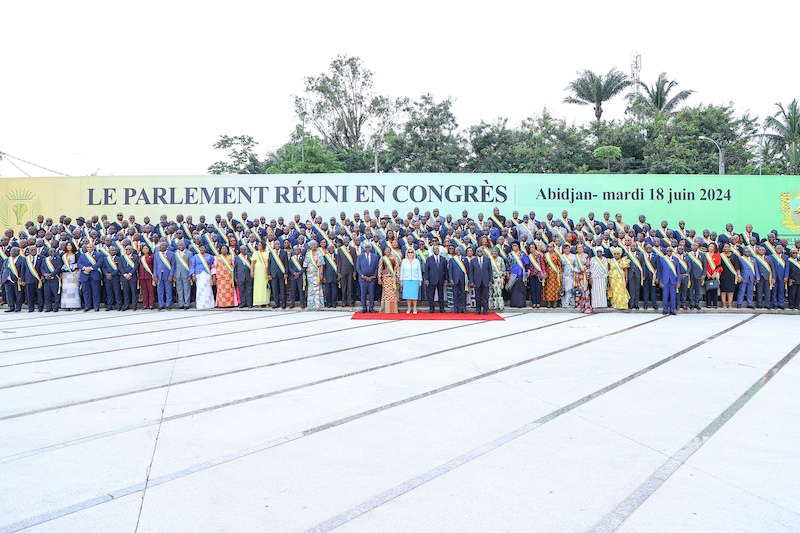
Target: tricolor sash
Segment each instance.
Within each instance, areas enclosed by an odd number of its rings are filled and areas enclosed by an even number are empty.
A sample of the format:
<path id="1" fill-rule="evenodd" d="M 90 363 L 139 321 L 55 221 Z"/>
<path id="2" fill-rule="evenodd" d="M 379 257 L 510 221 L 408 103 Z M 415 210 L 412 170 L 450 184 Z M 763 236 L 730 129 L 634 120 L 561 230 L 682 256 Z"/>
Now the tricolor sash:
<path id="1" fill-rule="evenodd" d="M 46 257 L 45 260 L 45 265 L 46 265 L 48 269 L 50 274 L 54 273 L 56 269 L 50 257 Z"/>
<path id="2" fill-rule="evenodd" d="M 503 229 L 504 225 L 499 219 L 496 215 L 492 215 L 490 218 L 498 229 Z"/>
<path id="3" fill-rule="evenodd" d="M 667 236 L 666 229 L 659 228 L 655 231 L 657 231 L 659 237 L 662 238 L 667 238 Z"/>
<path id="4" fill-rule="evenodd" d="M 649 254 L 645 252 L 644 255 L 645 263 L 648 270 L 655 276 L 656 270 L 649 258 Z"/>
<path id="5" fill-rule="evenodd" d="M 383 253 L 379 245 L 379 244 L 374 241 L 371 241 L 371 245 L 374 249 L 378 255 L 378 256 L 382 256 L 384 254 Z"/>
<path id="6" fill-rule="evenodd" d="M 593 259 L 601 268 L 606 274 L 608 271 L 608 270 L 607 266 L 603 264 L 601 260 L 598 256 L 594 256 Z"/>
<path id="7" fill-rule="evenodd" d="M 737 273 L 729 258 L 723 253 L 721 256 L 722 261 L 725 266 L 729 271 L 732 274 L 736 277 Z M 739 281 L 735 279 L 735 283 Z"/>
<path id="8" fill-rule="evenodd" d="M 524 271 L 525 269 L 523 262 L 522 262 L 520 254 L 516 252 L 512 251 L 510 253 L 514 260 L 520 268 Z"/>
<path id="9" fill-rule="evenodd" d="M 672 260 L 671 256 L 665 255 L 664 258 L 668 266 L 672 272 L 675 277 L 678 278 L 678 275 L 677 270 L 673 261 Z"/>
<path id="10" fill-rule="evenodd" d="M 96 265 L 97 264 L 97 260 L 93 257 L 93 254 L 91 254 L 87 252 L 88 253 L 84 253 L 84 254 L 88 259 L 92 266 Z"/>
<path id="11" fill-rule="evenodd" d="M 148 234 L 143 233 L 141 236 L 145 240 L 146 244 L 150 247 L 151 252 L 155 252 L 155 247 L 153 242 L 150 238 Z"/>
<path id="12" fill-rule="evenodd" d="M 199 247 L 194 241 L 190 241 L 189 247 L 190 246 L 192 252 L 196 255 L 201 255 L 199 248 Z"/>
<path id="13" fill-rule="evenodd" d="M 354 266 L 354 260 L 352 255 L 349 250 L 345 246 L 341 246 L 339 249 L 344 255 L 347 260 Z"/>
<path id="14" fill-rule="evenodd" d="M 688 255 L 690 259 L 696 266 L 702 270 L 703 270 L 702 260 L 698 257 L 695 256 L 694 253 L 689 253 Z"/>
<path id="15" fill-rule="evenodd" d="M 529 254 L 529 260 L 530 264 L 532 264 L 537 273 L 542 274 L 543 274 L 542 268 L 537 259 L 535 254 Z"/>
<path id="16" fill-rule="evenodd" d="M 786 263 L 785 262 L 783 258 L 782 258 L 780 254 L 775 253 L 774 256 L 774 257 L 780 265 L 782 269 L 783 268 L 784 268 Z"/>
<path id="17" fill-rule="evenodd" d="M 149 266 L 145 256 L 141 258 L 141 263 L 142 267 L 146 270 L 149 275 L 154 278 L 154 275 L 153 271 L 150 266 Z"/>
<path id="18" fill-rule="evenodd" d="M 286 267 L 283 262 L 280 258 L 279 252 L 270 246 L 268 249 L 271 256 L 278 266 L 282 274 L 286 274 Z"/>
<path id="19" fill-rule="evenodd" d="M 25 259 L 28 269 L 31 273 L 38 281 L 41 286 L 41 276 L 33 265 L 32 256 L 26 256 Z"/>
<path id="20" fill-rule="evenodd" d="M 755 270 L 754 266 L 752 262 L 749 257 L 743 256 L 740 259 L 743 263 L 747 265 L 751 271 L 755 274 Z"/>
<path id="21" fill-rule="evenodd" d="M 548 264 L 552 270 L 556 272 L 560 272 L 560 270 L 553 261 L 551 257 L 551 253 L 546 253 L 545 255 L 545 259 Z"/>
<path id="22" fill-rule="evenodd" d="M 624 282 L 624 274 L 621 267 L 620 268 L 619 262 L 613 257 L 609 260 L 613 263 L 621 278 Z M 674 265 L 672 267 L 674 270 Z"/>
<path id="23" fill-rule="evenodd" d="M 250 260 L 243 254 L 239 254 L 238 257 L 240 261 L 241 264 L 249 269 L 251 265 Z"/>
<path id="24" fill-rule="evenodd" d="M 680 235 L 682 239 L 688 242 L 690 239 L 688 235 L 684 230 L 679 227 L 677 230 L 678 234 Z"/>
<path id="25" fill-rule="evenodd" d="M 789 257 L 788 261 L 793 265 L 800 269 L 800 262 L 799 262 L 791 257 Z"/>
<path id="26" fill-rule="evenodd" d="M 233 262 L 234 258 L 232 256 L 230 262 L 227 257 L 223 255 L 220 255 L 216 258 L 218 259 L 223 263 L 225 267 L 232 276 L 234 272 Z"/>
<path id="27" fill-rule="evenodd" d="M 772 287 L 773 283 L 773 275 L 772 268 L 768 261 L 765 257 L 757 254 L 754 258 L 759 264 L 761 268 L 769 273 L 769 277 L 770 287 Z"/>
<path id="28" fill-rule="evenodd" d="M 174 256 L 180 266 L 182 267 L 188 272 L 190 271 L 190 267 L 187 261 L 181 256 L 180 252 L 176 252 Z"/>
<path id="29" fill-rule="evenodd" d="M 324 254 L 324 258 L 333 269 L 334 273 L 338 275 L 338 268 L 334 259 L 333 255 L 329 253 L 325 253 L 327 254 Z"/>
<path id="30" fill-rule="evenodd" d="M 491 263 L 494 271 L 497 273 L 498 277 L 502 277 L 502 274 L 500 270 L 499 266 L 495 259 L 491 256 L 490 255 L 488 259 L 492 262 Z"/>
<path id="31" fill-rule="evenodd" d="M 209 233 L 208 235 L 207 233 L 203 235 L 203 239 L 206 243 L 206 248 L 207 246 L 208 250 L 212 255 L 217 256 L 219 255 L 219 250 L 218 252 L 217 248 L 211 239 Z"/>
<path id="32" fill-rule="evenodd" d="M 128 265 L 133 269 L 135 269 L 135 264 L 131 257 L 129 255 L 125 254 L 122 256 Z"/>
<path id="33" fill-rule="evenodd" d="M 17 278 L 17 281 L 18 285 L 21 279 L 16 263 L 15 259 L 13 257 L 9 257 L 8 260 L 9 267 L 12 272 Z"/>
<path id="34" fill-rule="evenodd" d="M 777 253 L 773 245 L 768 241 L 764 241 L 762 244 L 770 251 L 772 255 L 777 255 Z"/>
<path id="35" fill-rule="evenodd" d="M 298 271 L 302 271 L 302 265 L 298 259 L 298 255 L 292 255 L 290 259 Z"/>
<path id="36" fill-rule="evenodd" d="M 167 257 L 165 252 L 158 251 L 156 255 L 162 263 L 167 269 L 171 270 L 172 266 Z"/>
<path id="37" fill-rule="evenodd" d="M 106 256 L 106 260 L 109 265 L 112 269 L 112 270 L 117 271 L 118 267 L 112 256 L 110 254 Z"/>
<path id="38" fill-rule="evenodd" d="M 1 247 L 0 249 L 0 259 L 4 260 L 8 258 L 9 257 Z"/>
<path id="39" fill-rule="evenodd" d="M 688 263 L 679 255 L 675 254 L 674 257 L 676 257 L 684 270 L 684 272 L 688 272 Z M 678 283 L 680 284 L 680 279 L 679 277 Z M 691 280 L 690 279 L 689 284 L 691 284 Z"/>

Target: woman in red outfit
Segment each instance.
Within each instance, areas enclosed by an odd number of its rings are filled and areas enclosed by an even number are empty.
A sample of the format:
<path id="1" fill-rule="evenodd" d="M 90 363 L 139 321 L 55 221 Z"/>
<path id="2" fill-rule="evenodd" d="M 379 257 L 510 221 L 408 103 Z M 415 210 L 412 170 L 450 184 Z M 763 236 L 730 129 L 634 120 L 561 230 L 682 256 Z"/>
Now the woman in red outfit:
<path id="1" fill-rule="evenodd" d="M 154 257 L 150 248 L 147 244 L 142 244 L 141 251 L 139 269 L 139 286 L 142 299 L 142 304 L 144 309 L 154 309 L 154 278 L 153 274 L 154 262 Z"/>
<path id="2" fill-rule="evenodd" d="M 719 288 L 712 289 L 708 289 L 708 281 L 712 279 L 719 281 L 720 275 L 722 271 L 722 260 L 716 244 L 712 242 L 708 246 L 708 250 L 705 255 L 706 259 L 706 298 L 707 308 L 718 308 Z"/>

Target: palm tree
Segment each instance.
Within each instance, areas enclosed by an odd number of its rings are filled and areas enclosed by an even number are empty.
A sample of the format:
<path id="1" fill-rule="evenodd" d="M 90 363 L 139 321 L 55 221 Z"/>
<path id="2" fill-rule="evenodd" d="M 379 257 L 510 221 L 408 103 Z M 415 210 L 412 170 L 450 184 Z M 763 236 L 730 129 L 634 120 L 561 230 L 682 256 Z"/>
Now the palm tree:
<path id="1" fill-rule="evenodd" d="M 613 67 L 605 76 L 598 75 L 588 69 L 578 73 L 579 77 L 567 86 L 566 90 L 571 91 L 574 95 L 566 97 L 563 101 L 565 103 L 581 105 L 593 105 L 596 119 L 600 120 L 603 112 L 602 104 L 615 96 L 633 83 L 627 76 Z"/>
<path id="2" fill-rule="evenodd" d="M 644 90 L 644 94 L 633 92 L 629 93 L 626 97 L 629 101 L 633 109 L 642 111 L 651 114 L 657 114 L 664 113 L 669 114 L 675 111 L 678 105 L 696 91 L 690 90 L 685 90 L 681 91 L 670 98 L 670 93 L 677 84 L 676 80 L 668 80 L 665 72 L 661 72 L 654 86 L 649 87 L 643 82 L 639 81 L 638 83 Z"/>
<path id="3" fill-rule="evenodd" d="M 773 139 L 783 147 L 783 156 L 788 166 L 788 173 L 791 175 L 796 175 L 800 169 L 800 109 L 796 98 L 786 108 L 780 103 L 776 103 L 780 110 L 772 117 L 768 117 L 765 124 L 765 128 L 773 131 L 774 133 L 765 134 L 766 138 Z"/>

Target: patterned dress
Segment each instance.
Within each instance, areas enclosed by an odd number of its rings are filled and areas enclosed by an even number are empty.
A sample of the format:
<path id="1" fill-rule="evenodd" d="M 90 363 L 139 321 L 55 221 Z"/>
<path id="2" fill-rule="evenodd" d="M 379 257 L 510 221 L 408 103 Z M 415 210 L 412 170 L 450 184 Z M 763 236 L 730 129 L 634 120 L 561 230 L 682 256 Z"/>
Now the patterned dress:
<path id="1" fill-rule="evenodd" d="M 381 281 L 382 288 L 380 310 L 381 313 L 395 314 L 398 312 L 398 297 L 397 284 L 399 277 L 400 266 L 395 256 L 383 256 L 379 262 L 378 277 Z"/>
<path id="2" fill-rule="evenodd" d="M 319 310 L 324 307 L 324 297 L 323 288 L 321 282 L 322 270 L 324 263 L 324 254 L 319 248 L 315 251 L 309 250 L 306 254 L 303 264 L 306 270 L 307 282 L 307 293 L 308 309 Z"/>
<path id="3" fill-rule="evenodd" d="M 630 260 L 627 258 L 622 258 L 616 261 L 613 258 L 609 260 L 609 269 L 608 273 L 609 283 L 612 291 L 611 300 L 612 307 L 616 309 L 627 309 L 630 297 L 628 293 L 624 277 L 620 271 L 623 271 L 630 266 Z"/>
<path id="4" fill-rule="evenodd" d="M 493 260 L 492 271 L 492 283 L 489 288 L 489 298 L 488 305 L 489 309 L 503 310 L 505 306 L 504 305 L 503 290 L 505 282 L 506 270 L 506 266 L 504 261 L 498 257 L 496 260 Z"/>
<path id="5" fill-rule="evenodd" d="M 238 300 L 234 286 L 233 273 L 233 256 L 220 254 L 215 258 L 212 272 L 215 276 L 215 285 L 217 288 L 217 293 L 216 306 L 221 308 L 226 307 L 232 307 L 238 305 Z"/>
<path id="6" fill-rule="evenodd" d="M 575 255 L 571 253 L 561 255 L 562 269 L 562 289 L 564 293 L 561 299 L 561 304 L 563 308 L 571 308 L 575 307 L 575 295 L 573 291 L 575 284 L 575 273 L 577 269 Z"/>
<path id="7" fill-rule="evenodd" d="M 601 255 L 599 255 L 591 259 L 591 280 L 592 284 L 591 295 L 592 304 L 594 308 L 606 308 L 608 305 L 607 295 L 608 267 L 609 267 L 607 259 Z"/>
<path id="8" fill-rule="evenodd" d="M 554 252 L 549 252 L 545 254 L 545 263 L 547 270 L 547 277 L 544 281 L 543 289 L 542 300 L 547 301 L 554 301 L 559 299 L 558 293 L 561 288 L 561 261 L 558 253 Z"/>
<path id="9" fill-rule="evenodd" d="M 588 254 L 584 254 L 576 255 L 576 264 L 580 267 L 576 270 L 575 277 L 575 286 L 577 293 L 575 298 L 576 302 L 576 307 L 583 312 L 588 314 L 593 312 L 591 302 L 591 294 L 589 288 L 590 260 Z"/>

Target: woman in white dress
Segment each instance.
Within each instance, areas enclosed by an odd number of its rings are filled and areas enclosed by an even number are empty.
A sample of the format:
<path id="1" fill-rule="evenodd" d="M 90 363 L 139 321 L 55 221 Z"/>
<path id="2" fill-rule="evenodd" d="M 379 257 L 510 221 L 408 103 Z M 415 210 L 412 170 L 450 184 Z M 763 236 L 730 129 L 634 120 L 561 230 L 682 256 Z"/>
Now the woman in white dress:
<path id="1" fill-rule="evenodd" d="M 78 281 L 78 271 L 77 262 L 78 256 L 73 242 L 67 242 L 64 253 L 62 256 L 63 263 L 61 277 L 61 299 L 60 308 L 69 310 L 81 308 L 80 293 Z"/>
<path id="2" fill-rule="evenodd" d="M 562 261 L 562 287 L 563 295 L 561 300 L 562 308 L 575 308 L 575 295 L 573 291 L 575 283 L 575 273 L 578 267 L 575 254 L 571 253 L 570 246 L 566 244 L 562 246 L 563 252 L 561 257 Z"/>
<path id="3" fill-rule="evenodd" d="M 595 256 L 590 260 L 591 270 L 591 304 L 594 309 L 608 307 L 607 294 L 608 262 L 604 255 L 604 249 L 598 246 L 595 250 Z"/>
<path id="4" fill-rule="evenodd" d="M 191 259 L 193 278 L 196 288 L 196 307 L 198 310 L 215 308 L 215 304 L 213 290 L 211 284 L 211 275 L 213 271 L 214 257 L 206 252 L 206 247 L 202 244 L 199 246 L 200 254 L 193 256 Z"/>

